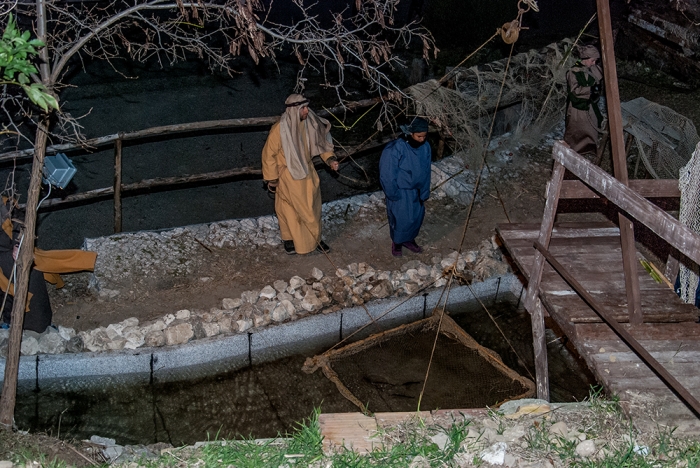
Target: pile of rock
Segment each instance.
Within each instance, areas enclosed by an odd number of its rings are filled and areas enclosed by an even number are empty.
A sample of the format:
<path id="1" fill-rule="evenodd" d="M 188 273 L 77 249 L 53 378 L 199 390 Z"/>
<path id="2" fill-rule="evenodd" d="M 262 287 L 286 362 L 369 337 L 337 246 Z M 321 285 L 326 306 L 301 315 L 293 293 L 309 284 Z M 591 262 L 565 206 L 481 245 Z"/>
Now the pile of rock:
<path id="1" fill-rule="evenodd" d="M 334 312 L 343 308 L 357 306 L 373 300 L 394 296 L 412 295 L 423 289 L 442 287 L 447 283 L 445 272 L 453 269 L 460 281 L 481 281 L 486 278 L 508 273 L 508 265 L 503 260 L 494 239 L 481 242 L 479 249 L 460 254 L 456 251 L 444 257 L 434 256 L 430 265 L 417 260 L 408 261 L 399 270 L 389 271 L 377 270 L 365 263 L 353 263 L 329 276 L 315 267 L 308 278 L 294 276 L 287 281 L 279 280 L 258 290 L 244 291 L 238 298 L 224 298 L 220 307 L 208 311 L 182 310 L 166 315 L 159 319 L 143 323 L 132 317 L 118 323 L 77 334 L 71 329 L 60 327 L 56 329 L 51 328 L 41 335 L 26 331 L 22 347 L 22 354 L 77 352 L 84 350 L 93 352 L 184 344 L 191 340 L 205 338 L 223 334 L 243 333 L 251 329 L 298 319 L 310 314 Z M 6 350 L 6 334 L 0 334 L 0 350 Z"/>

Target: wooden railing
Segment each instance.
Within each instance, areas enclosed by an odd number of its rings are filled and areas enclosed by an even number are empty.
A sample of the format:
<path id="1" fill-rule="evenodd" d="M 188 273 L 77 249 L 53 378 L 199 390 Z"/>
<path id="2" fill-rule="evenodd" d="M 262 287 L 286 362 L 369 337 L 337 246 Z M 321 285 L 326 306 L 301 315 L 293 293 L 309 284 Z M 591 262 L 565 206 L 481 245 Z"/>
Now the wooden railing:
<path id="1" fill-rule="evenodd" d="M 564 183 L 563 177 L 566 169 L 579 178 L 586 190 L 606 199 L 632 218 L 644 225 L 691 261 L 700 264 L 700 236 L 638 193 L 573 151 L 564 142 L 556 142 L 553 149 L 554 167 L 552 178 L 548 185 L 545 210 L 538 240 L 533 244 L 536 251 L 526 293 L 526 306 L 532 315 L 534 330 L 536 321 L 544 330 L 544 317 L 540 286 L 546 260 L 591 308 L 671 389 L 682 400 L 700 417 L 700 402 L 682 385 L 628 332 L 622 327 L 602 305 L 598 304 L 591 294 L 547 251 L 551 238 L 554 219 Z M 652 180 L 644 183 L 648 195 L 669 194 L 669 182 Z M 544 362 L 536 356 L 538 396 L 546 384 L 546 354 Z M 630 272 L 625 270 L 626 284 L 639 281 L 636 271 Z M 586 194 L 578 184 L 566 184 L 577 187 L 579 193 Z M 635 323 L 630 312 L 630 323 Z M 548 387 L 543 395 L 548 397 Z M 538 345 L 546 347 L 546 342 Z"/>
<path id="2" fill-rule="evenodd" d="M 122 184 L 122 160 L 123 142 L 142 140 L 155 137 L 171 137 L 178 138 L 185 134 L 205 131 L 239 129 L 243 131 L 255 131 L 272 125 L 279 120 L 280 116 L 273 116 L 197 122 L 154 127 L 132 132 L 122 132 L 90 139 L 77 144 L 62 144 L 47 146 L 47 154 L 54 154 L 58 152 L 81 150 L 92 150 L 110 146 L 114 146 L 114 183 L 112 187 L 105 187 L 70 195 L 63 198 L 48 199 L 41 204 L 42 209 L 94 199 L 113 197 L 114 203 L 114 232 L 122 232 L 122 197 L 125 193 L 154 188 L 225 179 L 240 176 L 259 176 L 263 173 L 260 167 L 241 167 L 220 171 L 190 175 L 149 179 L 127 184 Z M 350 112 L 371 106 L 379 102 L 379 98 L 348 103 L 344 106 L 318 111 L 319 116 L 328 116 L 332 113 Z M 393 136 L 386 137 L 345 149 L 345 153 L 338 155 L 342 157 L 373 149 L 388 142 Z M 0 154 L 0 164 L 4 161 L 19 161 L 32 159 L 34 152 L 33 148 Z"/>

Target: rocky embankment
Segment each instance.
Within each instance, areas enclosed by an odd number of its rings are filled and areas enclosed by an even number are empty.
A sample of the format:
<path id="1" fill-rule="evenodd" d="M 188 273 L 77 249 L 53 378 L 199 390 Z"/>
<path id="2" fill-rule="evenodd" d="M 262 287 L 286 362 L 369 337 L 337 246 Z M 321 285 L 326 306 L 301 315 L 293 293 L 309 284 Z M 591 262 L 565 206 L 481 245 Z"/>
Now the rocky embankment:
<path id="1" fill-rule="evenodd" d="M 252 328 L 258 328 L 299 319 L 311 314 L 328 313 L 386 297 L 412 295 L 424 289 L 442 287 L 447 283 L 446 273 L 453 269 L 457 280 L 463 282 L 480 281 L 491 276 L 505 273 L 508 269 L 495 242 L 493 239 L 482 242 L 478 249 L 460 253 L 454 251 L 446 256 L 436 255 L 427 264 L 417 260 L 407 262 L 398 270 L 381 270 L 365 263 L 353 263 L 328 273 L 315 268 L 304 277 L 281 278 L 256 290 L 245 291 L 238 297 L 224 298 L 219 307 L 208 310 L 188 309 L 174 311 L 154 320 L 140 322 L 138 318 L 132 317 L 104 327 L 79 332 L 63 326 L 51 327 L 41 334 L 29 331 L 24 332 L 21 351 L 23 355 L 69 353 L 85 351 L 93 352 L 179 345 L 194 340 L 225 334 L 243 333 Z M 125 279 L 158 275 L 188 276 L 196 270 L 197 262 L 202 262 L 202 249 L 229 247 L 253 248 L 281 243 L 276 217 L 267 216 L 255 219 L 230 220 L 204 225 L 188 226 L 160 232 L 139 232 L 86 240 L 85 248 L 99 253 L 94 275 L 89 275 L 89 290 L 104 301 L 118 297 Z M 457 156 L 433 164 L 432 182 L 434 198 L 450 197 L 455 203 L 466 204 L 472 199 L 474 173 L 464 168 Z M 347 221 L 349 216 L 362 216 L 366 213 L 384 211 L 383 197 L 379 192 L 328 203 L 323 206 L 324 229 L 331 229 Z M 7 354 L 8 330 L 0 330 L 0 357 Z"/>
<path id="2" fill-rule="evenodd" d="M 280 279 L 258 290 L 244 291 L 239 297 L 222 299 L 221 307 L 208 310 L 180 310 L 141 324 L 135 316 L 105 327 L 79 332 L 62 326 L 51 327 L 41 334 L 25 330 L 21 350 L 23 355 L 89 351 L 93 352 L 179 345 L 194 340 L 225 334 L 244 333 L 248 330 L 300 319 L 312 314 L 331 313 L 344 308 L 357 306 L 373 300 L 396 296 L 412 295 L 427 289 L 445 286 L 449 272 L 454 272 L 455 281 L 471 282 L 506 273 L 509 267 L 502 257 L 495 239 L 483 241 L 478 249 L 461 253 L 455 251 L 445 257 L 434 256 L 430 265 L 417 260 L 406 262 L 399 270 L 389 271 L 376 269 L 365 263 L 353 263 L 328 275 L 314 267 L 308 277 L 293 276 L 287 280 Z M 0 352 L 6 355 L 9 330 L 0 330 Z"/>

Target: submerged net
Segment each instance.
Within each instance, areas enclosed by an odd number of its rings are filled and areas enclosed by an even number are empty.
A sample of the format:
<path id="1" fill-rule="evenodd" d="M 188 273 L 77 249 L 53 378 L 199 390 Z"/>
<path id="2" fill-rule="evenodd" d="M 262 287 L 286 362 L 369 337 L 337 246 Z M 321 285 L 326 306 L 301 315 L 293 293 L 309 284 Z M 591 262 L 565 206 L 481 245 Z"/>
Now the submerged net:
<path id="1" fill-rule="evenodd" d="M 505 59 L 469 68 L 453 69 L 452 90 L 433 80 L 412 86 L 409 91 L 415 102 L 417 114 L 426 116 L 436 123 L 443 133 L 455 139 L 456 151 L 461 151 L 467 158 L 466 163 L 475 165 L 480 160 L 488 138 L 494 111 L 498 110 L 496 134 L 507 134 L 501 144 L 537 143 L 563 121 L 567 98 L 566 73 L 575 60 L 570 53 L 571 41 L 552 44 L 541 50 L 524 52 L 511 57 L 510 63 Z M 503 91 L 499 102 L 499 94 L 503 82 Z"/>
<path id="2" fill-rule="evenodd" d="M 679 186 L 681 193 L 681 198 L 679 220 L 695 232 L 700 234 L 700 145 L 698 145 L 692 155 L 689 162 L 680 170 L 679 179 Z M 680 288 L 680 297 L 684 302 L 695 304 L 696 291 L 699 283 L 698 270 L 698 265 L 694 264 L 692 269 L 681 263 L 679 272 Z"/>
<path id="3" fill-rule="evenodd" d="M 430 373 L 420 405 L 425 410 L 487 407 L 512 399 L 526 398 L 534 395 L 535 389 L 533 382 L 507 367 L 496 353 L 480 345 L 463 330 L 449 316 L 444 315 L 440 326 L 439 314 L 429 318 L 393 329 L 309 359 L 304 366 L 304 371 L 311 373 L 320 368 L 326 377 L 334 383 L 342 395 L 366 412 L 416 411 L 429 362 Z M 431 352 L 439 325 L 440 331 L 432 360 Z"/>
<path id="4" fill-rule="evenodd" d="M 646 169 L 654 178 L 663 179 L 677 179 L 680 171 L 687 163 L 699 139 L 696 129 L 691 120 L 669 108 L 641 97 L 621 104 L 624 130 L 634 137 L 634 145 Z"/>

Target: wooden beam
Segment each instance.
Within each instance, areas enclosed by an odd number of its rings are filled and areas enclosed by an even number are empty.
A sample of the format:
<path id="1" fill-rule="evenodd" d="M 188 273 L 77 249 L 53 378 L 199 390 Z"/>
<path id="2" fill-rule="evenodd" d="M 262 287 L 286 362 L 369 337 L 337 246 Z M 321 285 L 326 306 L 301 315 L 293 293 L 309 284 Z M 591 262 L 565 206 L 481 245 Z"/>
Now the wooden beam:
<path id="1" fill-rule="evenodd" d="M 245 118 L 196 122 L 155 127 L 131 132 L 112 134 L 87 140 L 78 144 L 61 144 L 48 146 L 46 150 L 49 155 L 57 152 L 77 150 L 88 148 L 94 149 L 103 146 L 112 144 L 119 139 L 124 141 L 135 140 L 144 138 L 210 130 L 239 128 L 246 129 L 269 126 L 275 123 L 281 118 L 277 116 Z M 316 113 L 322 116 L 328 116 L 332 113 L 338 113 L 346 111 L 352 111 L 371 106 L 381 101 L 379 97 L 348 103 L 344 106 L 339 106 L 326 110 L 321 110 Z M 4 153 L 0 154 L 0 162 L 4 161 L 31 158 L 34 152 L 33 148 Z"/>
<path id="2" fill-rule="evenodd" d="M 700 236 L 671 216 L 645 199 L 630 188 L 624 185 L 596 166 L 586 160 L 572 150 L 564 142 L 556 142 L 554 146 L 553 157 L 557 161 L 588 185 L 613 203 L 646 226 L 694 262 L 700 265 Z"/>
<path id="3" fill-rule="evenodd" d="M 680 198 L 680 192 L 677 179 L 629 179 L 629 187 L 641 196 L 645 198 Z M 601 196 L 591 189 L 579 180 L 564 180 L 560 194 L 560 199 L 597 199 Z"/>
<path id="4" fill-rule="evenodd" d="M 541 243 L 535 241 L 534 246 L 554 269 L 600 317 L 637 355 L 696 415 L 700 418 L 700 402 L 657 361 L 626 329 L 613 319 L 609 311 L 596 302 L 592 296 L 556 259 Z"/>
<path id="5" fill-rule="evenodd" d="M 199 182 L 217 180 L 232 177 L 246 175 L 252 175 L 257 176 L 263 174 L 261 169 L 246 167 L 242 167 L 228 170 L 199 174 L 149 179 L 129 184 L 121 184 L 120 194 L 141 190 Z M 61 199 L 57 198 L 46 200 L 42 205 L 42 209 L 86 200 L 111 196 L 115 195 L 115 186 L 96 189 L 85 192 L 67 196 Z M 116 215 L 116 202 L 115 204 L 115 217 Z"/>
<path id="6" fill-rule="evenodd" d="M 609 0 L 597 0 L 597 8 L 606 97 L 614 173 L 616 178 L 624 185 L 628 185 L 628 175 L 619 90 L 614 51 L 614 44 Z M 618 213 L 621 235 L 620 235 L 629 312 L 630 316 L 630 322 L 637 323 L 641 318 L 641 303 L 639 283 L 636 268 L 636 251 L 633 226 L 631 220 L 627 219 L 624 214 Z"/>
<path id="7" fill-rule="evenodd" d="M 533 334 L 533 343 L 536 371 L 536 382 L 538 398 L 549 401 L 550 396 L 549 391 L 548 365 L 543 307 L 539 297 L 539 292 L 544 264 L 544 257 L 536 251 L 528 283 L 524 306 L 530 311 Z M 565 171 L 564 166 L 555 161 L 551 181 L 547 184 L 546 203 L 538 239 L 540 243 L 548 246 L 551 238 L 558 203 L 559 195 Z"/>
<path id="8" fill-rule="evenodd" d="M 643 323 L 643 318 L 641 306 L 641 295 L 639 281 L 639 277 L 637 271 L 637 254 L 634 236 L 634 226 L 632 220 L 622 213 L 618 213 L 618 218 L 620 230 L 620 235 L 625 285 L 629 317 L 629 323 L 638 325 Z"/>

